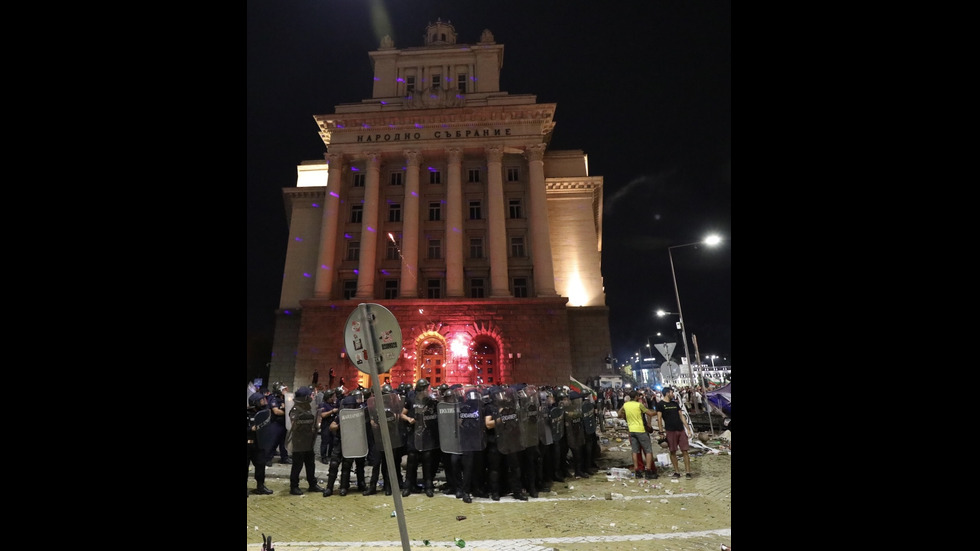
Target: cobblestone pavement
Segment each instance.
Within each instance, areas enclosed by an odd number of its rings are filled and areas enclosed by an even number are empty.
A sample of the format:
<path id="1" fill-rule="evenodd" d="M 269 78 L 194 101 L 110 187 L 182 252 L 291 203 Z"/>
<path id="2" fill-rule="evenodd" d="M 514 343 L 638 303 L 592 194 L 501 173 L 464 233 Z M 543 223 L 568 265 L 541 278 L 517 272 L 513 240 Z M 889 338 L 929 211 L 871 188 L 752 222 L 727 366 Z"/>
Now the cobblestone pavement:
<path id="1" fill-rule="evenodd" d="M 731 548 L 731 454 L 722 446 L 708 442 L 722 453 L 691 454 L 693 479 L 670 479 L 672 467 L 661 467 L 659 480 L 609 480 L 608 469 L 632 467 L 628 441 L 616 442 L 625 435 L 607 430 L 599 463 L 602 470 L 588 479 L 566 479 L 565 483 L 554 482 L 552 490 L 524 503 L 506 495 L 497 502 L 476 497 L 470 505 L 437 491 L 433 499 L 417 493 L 401 499 L 409 546 L 414 551 L 437 548 L 460 548 L 456 538 L 462 539 L 465 549 L 476 551 L 697 550 L 719 550 L 723 543 Z M 344 551 L 366 547 L 383 551 L 404 550 L 393 497 L 381 493 L 366 497 L 355 491 L 341 498 L 336 492 L 326 499 L 319 492 L 295 496 L 289 494 L 289 466 L 276 461 L 267 471 L 266 484 L 275 494 L 247 496 L 246 550 L 257 551 L 262 548 L 262 534 L 272 536 L 274 549 L 284 551 Z M 327 466 L 317 461 L 316 472 L 321 486 L 326 486 Z M 445 482 L 440 470 L 436 483 Z M 248 488 L 256 487 L 250 474 Z M 303 472 L 300 488 L 307 487 Z"/>

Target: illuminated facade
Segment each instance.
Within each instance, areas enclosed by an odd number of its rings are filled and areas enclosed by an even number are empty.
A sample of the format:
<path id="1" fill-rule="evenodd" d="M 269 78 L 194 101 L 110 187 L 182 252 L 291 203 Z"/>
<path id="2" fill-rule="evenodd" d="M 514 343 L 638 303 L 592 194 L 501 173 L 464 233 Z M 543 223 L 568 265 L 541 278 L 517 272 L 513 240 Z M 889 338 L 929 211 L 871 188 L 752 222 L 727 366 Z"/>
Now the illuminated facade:
<path id="1" fill-rule="evenodd" d="M 269 379 L 308 385 L 315 370 L 322 384 L 370 387 L 370 381 L 348 361 L 344 347 L 344 322 L 360 303 L 379 303 L 394 313 L 403 333 L 402 357 L 386 376 L 393 385 L 425 377 L 433 384 L 566 384 L 570 375 L 582 380 L 599 373 L 611 351 L 608 316 L 600 270 L 603 177 L 588 175 L 587 155 L 580 150 L 548 151 L 556 103 L 539 104 L 534 95 L 512 95 L 498 89 L 504 49 L 486 29 L 476 44 L 457 44 L 453 25 L 439 21 L 427 27 L 423 47 L 396 49 L 389 36 L 369 55 L 375 71 L 372 98 L 335 107 L 335 114 L 314 116 L 327 151 L 323 160 L 299 164 L 296 187 L 283 188 L 289 236 Z"/>

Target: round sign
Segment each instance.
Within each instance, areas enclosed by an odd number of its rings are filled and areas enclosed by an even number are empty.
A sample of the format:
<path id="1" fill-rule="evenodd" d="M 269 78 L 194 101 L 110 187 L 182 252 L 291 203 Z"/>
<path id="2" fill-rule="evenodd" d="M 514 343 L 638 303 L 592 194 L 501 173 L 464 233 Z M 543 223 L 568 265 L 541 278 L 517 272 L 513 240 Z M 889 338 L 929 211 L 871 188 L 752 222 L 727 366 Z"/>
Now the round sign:
<path id="1" fill-rule="evenodd" d="M 382 305 L 371 303 L 361 303 L 348 318 L 345 327 L 345 340 L 348 357 L 358 370 L 366 374 L 379 373 L 387 373 L 397 362 L 401 354 L 402 346 L 402 335 L 400 327 L 394 315 Z"/>

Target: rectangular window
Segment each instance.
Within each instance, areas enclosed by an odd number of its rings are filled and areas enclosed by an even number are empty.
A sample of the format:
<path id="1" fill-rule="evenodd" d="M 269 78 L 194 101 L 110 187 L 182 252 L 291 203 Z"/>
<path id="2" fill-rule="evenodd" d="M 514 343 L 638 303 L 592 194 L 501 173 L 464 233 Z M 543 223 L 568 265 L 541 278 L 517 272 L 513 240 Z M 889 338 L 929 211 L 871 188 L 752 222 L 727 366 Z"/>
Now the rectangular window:
<path id="1" fill-rule="evenodd" d="M 352 177 L 352 187 L 365 187 L 365 178 L 366 180 L 365 174 L 361 173 L 354 173 Z"/>
<path id="2" fill-rule="evenodd" d="M 513 296 L 519 298 L 525 298 L 528 296 L 527 279 L 525 278 L 513 278 Z"/>
<path id="3" fill-rule="evenodd" d="M 470 258 L 476 259 L 483 258 L 483 242 L 482 238 L 470 238 Z"/>
<path id="4" fill-rule="evenodd" d="M 470 279 L 470 298 L 484 298 L 485 289 L 484 288 L 484 279 Z"/>
<path id="5" fill-rule="evenodd" d="M 429 221 L 437 221 L 441 220 L 441 204 L 438 202 L 429 202 Z"/>
<path id="6" fill-rule="evenodd" d="M 415 76 L 406 76 L 406 95 L 412 95 L 415 90 L 416 80 Z"/>
<path id="7" fill-rule="evenodd" d="M 388 218 L 388 222 L 401 222 L 401 207 L 400 203 L 389 203 Z"/>
<path id="8" fill-rule="evenodd" d="M 480 183 L 480 169 L 468 169 L 468 183 Z"/>
<path id="9" fill-rule="evenodd" d="M 519 169 L 516 167 L 507 167 L 507 182 L 515 182 L 519 181 Z"/>
<path id="10" fill-rule="evenodd" d="M 345 280 L 343 283 L 343 296 L 346 301 L 355 297 L 357 288 L 357 280 Z"/>
<path id="11" fill-rule="evenodd" d="M 389 238 L 386 242 L 386 260 L 397 260 L 400 256 L 398 250 L 401 245 L 397 242 L 392 242 Z"/>
<path id="12" fill-rule="evenodd" d="M 394 299 L 398 297 L 398 293 L 399 281 L 395 279 L 387 279 L 384 283 L 384 299 Z"/>
<path id="13" fill-rule="evenodd" d="M 466 92 L 467 86 L 467 82 L 468 78 L 466 74 L 458 74 L 457 77 L 457 89 L 461 92 Z"/>
<path id="14" fill-rule="evenodd" d="M 359 259 L 359 241 L 349 241 L 347 248 L 347 260 L 355 261 Z"/>
<path id="15" fill-rule="evenodd" d="M 524 238 L 522 237 L 512 237 L 511 240 L 511 256 L 521 258 L 525 257 Z"/>
<path id="16" fill-rule="evenodd" d="M 351 205 L 351 211 L 350 222 L 355 223 L 362 223 L 363 205 Z"/>
<path id="17" fill-rule="evenodd" d="M 389 185 L 394 186 L 399 186 L 403 185 L 403 172 L 393 172 L 390 174 Z"/>
<path id="18" fill-rule="evenodd" d="M 441 172 L 437 170 L 429 170 L 430 178 L 430 184 L 441 184 Z"/>
<path id="19" fill-rule="evenodd" d="M 437 279 L 428 279 L 427 282 L 427 298 L 432 299 L 436 299 L 441 298 L 441 280 Z"/>
<path id="20" fill-rule="evenodd" d="M 441 87 L 441 74 L 435 74 L 433 75 L 432 76 L 432 88 L 438 91 Z"/>
<path id="21" fill-rule="evenodd" d="M 430 239 L 428 242 L 428 259 L 441 259 L 441 240 L 435 239 Z"/>
<path id="22" fill-rule="evenodd" d="M 509 217 L 512 219 L 518 219 L 522 218 L 522 203 L 521 199 L 509 199 Z"/>
<path id="23" fill-rule="evenodd" d="M 477 220 L 482 219 L 481 201 L 469 201 L 469 219 L 473 220 Z"/>

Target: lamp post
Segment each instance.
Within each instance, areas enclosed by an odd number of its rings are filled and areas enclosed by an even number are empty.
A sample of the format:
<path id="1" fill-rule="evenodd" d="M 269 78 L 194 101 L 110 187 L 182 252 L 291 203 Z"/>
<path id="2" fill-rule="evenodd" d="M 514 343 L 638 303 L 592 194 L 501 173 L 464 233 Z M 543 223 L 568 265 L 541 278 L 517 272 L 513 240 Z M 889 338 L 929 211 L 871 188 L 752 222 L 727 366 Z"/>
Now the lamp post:
<path id="1" fill-rule="evenodd" d="M 694 385 L 694 376 L 686 336 L 686 331 L 680 302 L 679 293 L 672 254 L 672 249 L 703 244 L 710 246 L 717 245 L 722 239 L 716 235 L 711 235 L 701 241 L 697 242 L 672 246 L 668 247 L 668 251 L 678 310 L 680 328 L 684 346 L 685 355 L 687 359 L 691 384 Z M 709 424 L 711 420 L 709 411 Z"/>

